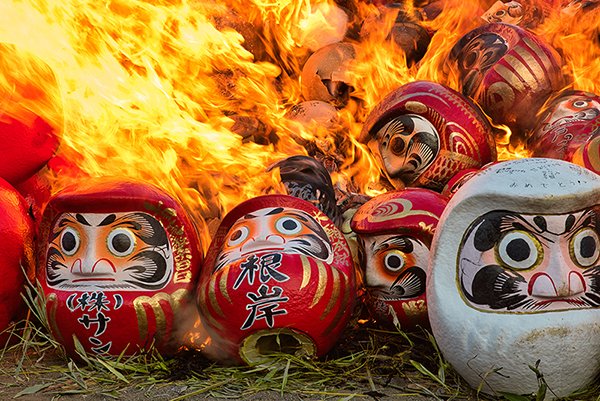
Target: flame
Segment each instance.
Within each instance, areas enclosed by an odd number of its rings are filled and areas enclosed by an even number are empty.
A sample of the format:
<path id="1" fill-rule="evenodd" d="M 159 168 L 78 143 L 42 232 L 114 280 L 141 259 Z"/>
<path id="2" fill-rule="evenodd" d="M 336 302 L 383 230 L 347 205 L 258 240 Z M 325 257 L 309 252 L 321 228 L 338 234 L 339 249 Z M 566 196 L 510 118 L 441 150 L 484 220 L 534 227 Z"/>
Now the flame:
<path id="1" fill-rule="evenodd" d="M 489 1 L 473 2 L 454 0 L 432 2 L 440 8 L 437 16 L 420 3 L 404 2 L 403 8 L 387 8 L 364 1 L 344 2 L 343 9 L 332 0 L 240 1 L 158 0 L 151 2 L 136 0 L 91 1 L 7 0 L 0 3 L 0 44 L 14 46 L 20 57 L 12 59 L 5 56 L 0 66 L 6 77 L 13 73 L 23 85 L 12 88 L 7 77 L 0 85 L 6 95 L 2 107 L 8 114 L 23 116 L 28 112 L 44 117 L 55 129 L 60 137 L 59 160 L 71 162 L 72 169 L 55 170 L 51 176 L 55 193 L 69 182 L 89 176 L 122 175 L 151 182 L 178 196 L 200 225 L 205 249 L 209 245 L 211 232 L 225 213 L 242 200 L 265 193 L 283 191 L 275 172 L 267 173 L 265 168 L 288 155 L 315 153 L 337 165 L 332 174 L 339 191 L 377 194 L 386 190 L 378 186 L 380 172 L 368 149 L 356 141 L 366 114 L 390 91 L 413 80 L 431 80 L 458 89 L 456 75 L 445 66 L 451 48 L 462 35 L 480 25 Z M 343 39 L 356 45 L 356 56 L 344 76 L 354 89 L 349 104 L 338 110 L 336 122 L 331 126 L 293 122 L 288 113 L 292 107 L 302 101 L 300 75 L 305 60 L 318 48 Z M 600 70 L 596 28 L 596 14 L 579 11 L 567 16 L 557 5 L 542 24 L 533 29 L 560 52 L 564 61 L 564 72 L 574 88 L 599 92 Z M 424 28 L 431 40 L 424 58 L 414 63 L 388 35 L 399 11 Z M 528 155 L 523 143 L 510 145 L 509 130 L 499 136 L 498 148 L 501 160 Z"/>

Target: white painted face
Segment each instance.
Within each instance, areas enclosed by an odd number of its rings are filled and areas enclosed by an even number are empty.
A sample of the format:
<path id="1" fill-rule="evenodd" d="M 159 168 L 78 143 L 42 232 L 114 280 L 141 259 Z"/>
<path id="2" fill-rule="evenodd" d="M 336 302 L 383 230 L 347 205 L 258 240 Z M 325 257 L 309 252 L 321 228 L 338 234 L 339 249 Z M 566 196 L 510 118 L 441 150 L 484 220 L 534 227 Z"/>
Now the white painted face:
<path id="1" fill-rule="evenodd" d="M 141 212 L 128 212 L 126 213 L 64 213 L 57 218 L 51 233 L 51 241 L 48 248 L 46 267 L 46 278 L 48 285 L 52 288 L 63 290 L 87 290 L 156 291 L 165 287 L 169 282 L 173 274 L 173 253 L 167 234 L 161 223 L 149 214 Z"/>
<path id="2" fill-rule="evenodd" d="M 417 114 L 404 114 L 393 119 L 382 127 L 376 134 L 378 148 L 377 151 L 389 176 L 393 178 L 398 178 L 407 183 L 411 183 L 423 173 L 434 161 L 440 150 L 440 138 L 436 129 L 430 121 Z"/>
<path id="3" fill-rule="evenodd" d="M 301 210 L 279 207 L 272 207 L 258 210 L 248 214 L 237 220 L 228 232 L 222 249 L 218 256 L 214 271 L 218 270 L 225 266 L 254 253 L 265 251 L 271 251 L 283 253 L 297 253 L 316 258 L 330 264 L 333 258 L 332 246 L 325 230 L 311 215 Z"/>
<path id="4" fill-rule="evenodd" d="M 425 292 L 427 263 L 429 255 L 429 248 L 419 240 L 413 237 L 397 235 L 378 235 L 361 238 L 364 261 L 362 265 L 366 266 L 365 280 L 368 291 L 375 297 L 387 301 L 405 300 L 418 297 Z"/>
<path id="5" fill-rule="evenodd" d="M 478 309 L 506 312 L 530 312 L 599 307 L 600 303 L 600 239 L 598 223 L 599 214 L 597 209 L 591 208 L 566 214 L 554 215 L 532 215 L 500 210 L 488 212 L 474 221 L 466 233 L 459 252 L 458 272 L 461 291 L 469 304 Z"/>

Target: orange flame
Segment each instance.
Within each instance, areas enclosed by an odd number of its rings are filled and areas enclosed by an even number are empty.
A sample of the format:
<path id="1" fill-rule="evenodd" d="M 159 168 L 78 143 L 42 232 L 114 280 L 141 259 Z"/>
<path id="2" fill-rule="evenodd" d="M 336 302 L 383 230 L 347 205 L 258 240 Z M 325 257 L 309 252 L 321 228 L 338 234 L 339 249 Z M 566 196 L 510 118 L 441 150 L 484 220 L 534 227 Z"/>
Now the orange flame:
<path id="1" fill-rule="evenodd" d="M 453 44 L 468 31 L 484 23 L 480 17 L 492 2 L 452 0 L 436 2 L 441 12 L 435 19 L 411 2 L 406 2 L 402 11 L 423 26 L 432 38 L 424 58 L 415 64 L 407 63 L 407 54 L 387 37 L 399 10 L 378 7 L 365 1 L 345 2 L 345 9 L 330 0 L 240 1 L 158 0 L 152 3 L 140 0 L 87 1 L 7 0 L 0 5 L 0 43 L 15 45 L 19 51 L 34 55 L 36 59 L 19 58 L 19 69 L 5 57 L 0 66 L 5 75 L 19 72 L 39 96 L 29 103 L 19 101 L 22 107 L 43 117 L 57 129 L 61 142 L 59 157 L 76 162 L 83 173 L 94 176 L 123 175 L 152 182 L 179 197 L 198 223 L 211 229 L 202 231 L 205 248 L 210 243 L 210 232 L 223 215 L 240 201 L 264 193 L 282 190 L 274 173 L 265 173 L 266 167 L 287 156 L 307 153 L 307 143 L 338 166 L 332 177 L 340 190 L 375 194 L 385 190 L 377 186 L 380 171 L 366 148 L 356 141 L 366 114 L 390 91 L 412 80 L 433 80 L 457 89 L 456 77 L 444 65 Z M 289 108 L 303 100 L 299 77 L 303 64 L 314 50 L 343 38 L 356 45 L 356 56 L 345 76 L 354 89 L 349 105 L 338 111 L 334 126 L 294 123 L 289 117 Z M 564 56 L 564 73 L 572 78 L 572 87 L 598 92 L 600 83 L 599 48 L 596 44 L 596 14 L 565 15 L 557 5 L 543 24 L 533 30 L 544 37 Z M 524 146 L 510 147 L 508 133 L 499 138 L 498 145 L 501 159 L 527 156 Z M 54 191 L 76 178 L 71 173 L 54 175 Z M 0 80 L 0 88 L 17 100 L 23 91 Z"/>

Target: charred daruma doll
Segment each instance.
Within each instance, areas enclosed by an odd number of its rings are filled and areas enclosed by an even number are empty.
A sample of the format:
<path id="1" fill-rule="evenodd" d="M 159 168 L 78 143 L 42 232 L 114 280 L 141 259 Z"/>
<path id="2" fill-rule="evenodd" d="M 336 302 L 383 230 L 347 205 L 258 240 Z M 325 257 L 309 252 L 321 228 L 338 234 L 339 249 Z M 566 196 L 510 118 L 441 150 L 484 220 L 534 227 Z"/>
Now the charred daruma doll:
<path id="1" fill-rule="evenodd" d="M 528 30 L 513 25 L 501 23 L 490 23 L 475 29 L 464 35 L 452 49 L 449 59 L 450 68 L 458 75 L 459 89 L 463 94 L 475 100 L 495 123 L 507 124 L 520 140 L 524 140 L 524 132 L 535 124 L 535 113 L 552 93 L 558 91 L 564 87 L 560 58 L 556 52 Z"/>
<path id="2" fill-rule="evenodd" d="M 427 290 L 429 316 L 433 333 L 443 355 L 471 386 L 490 394 L 529 394 L 537 392 L 539 384 L 536 374 L 530 367 L 537 367 L 549 387 L 548 395 L 563 397 L 592 384 L 600 370 L 600 176 L 575 164 L 546 158 L 529 158 L 498 163 L 488 167 L 465 183 L 451 199 L 440 220 L 433 239 L 430 272 Z"/>
<path id="3" fill-rule="evenodd" d="M 447 202 L 446 198 L 435 192 L 422 188 L 409 188 L 380 195 L 363 204 L 354 215 L 351 225 L 353 230 L 359 237 L 361 261 L 367 294 L 366 301 L 371 314 L 380 324 L 393 326 L 395 315 L 403 329 L 412 329 L 417 325 L 428 326 L 425 290 L 430 246 L 434 231 Z"/>
<path id="4" fill-rule="evenodd" d="M 81 343 L 86 352 L 100 354 L 131 354 L 155 346 L 159 352 L 166 354 L 175 351 L 183 341 L 183 328 L 188 322 L 182 321 L 194 307 L 192 295 L 202 257 L 196 230 L 183 208 L 174 199 L 152 185 L 125 181 L 99 180 L 80 184 L 76 187 L 60 192 L 51 199 L 44 213 L 42 225 L 42 237 L 45 241 L 39 261 L 38 276 L 46 298 L 46 312 L 53 336 L 64 345 L 69 354 L 75 355 L 73 336 Z"/>
<path id="5" fill-rule="evenodd" d="M 2 276 L 0 283 L 0 346 L 4 345 L 10 336 L 9 331 L 12 324 L 24 318 L 26 308 L 21 295 L 27 278 L 33 281 L 35 275 L 34 260 L 34 248 L 33 244 L 34 228 L 33 221 L 28 214 L 28 207 L 22 196 L 7 182 L 0 178 L 0 235 L 2 239 L 2 257 L 0 261 L 0 272 Z"/>
<path id="6" fill-rule="evenodd" d="M 224 362 L 253 364 L 263 362 L 273 351 L 305 356 L 322 356 L 332 348 L 350 319 L 356 299 L 356 284 L 354 268 L 350 251 L 342 234 L 328 217 L 309 202 L 287 195 L 265 195 L 245 201 L 232 210 L 223 220 L 211 244 L 203 268 L 198 291 L 198 304 L 203 322 L 211 337 L 211 345 L 206 351 L 213 358 Z"/>
<path id="7" fill-rule="evenodd" d="M 440 192 L 451 177 L 461 170 L 469 168 L 478 168 L 487 163 L 496 159 L 495 145 L 493 141 L 491 127 L 482 112 L 469 100 L 457 92 L 443 85 L 426 81 L 415 81 L 400 87 L 389 94 L 374 108 L 365 121 L 359 140 L 367 144 L 380 163 L 380 167 L 395 188 L 400 189 L 406 186 L 426 187 Z"/>

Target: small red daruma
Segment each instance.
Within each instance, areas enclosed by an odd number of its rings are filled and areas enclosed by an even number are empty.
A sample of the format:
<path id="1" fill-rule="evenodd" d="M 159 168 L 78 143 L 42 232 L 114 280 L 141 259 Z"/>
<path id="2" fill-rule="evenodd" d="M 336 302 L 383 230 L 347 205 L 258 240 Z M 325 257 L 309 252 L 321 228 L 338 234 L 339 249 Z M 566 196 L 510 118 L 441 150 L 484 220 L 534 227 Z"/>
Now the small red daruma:
<path id="1" fill-rule="evenodd" d="M 0 273 L 3 277 L 0 281 L 0 346 L 4 346 L 10 336 L 9 332 L 12 324 L 24 318 L 26 308 L 20 293 L 23 291 L 27 275 L 31 281 L 34 277 L 35 272 L 34 263 L 34 247 L 33 243 L 34 229 L 33 221 L 28 214 L 28 207 L 26 202 L 20 194 L 7 182 L 0 178 L 0 231 L 2 239 L 2 257 L 0 261 Z"/>
<path id="2" fill-rule="evenodd" d="M 396 317 L 403 329 L 413 329 L 418 325 L 425 327 L 429 325 L 428 321 L 425 290 L 431 241 L 439 219 L 448 201 L 446 197 L 425 188 L 407 188 L 403 190 L 392 191 L 378 196 L 363 204 L 354 215 L 351 224 L 352 229 L 358 236 L 364 279 L 367 292 L 366 302 L 371 315 L 383 326 L 393 326 Z"/>
<path id="3" fill-rule="evenodd" d="M 42 246 L 39 258 L 38 277 L 46 298 L 46 312 L 52 334 L 65 348 L 69 355 L 77 356 L 73 338 L 77 338 L 87 353 L 118 355 L 122 353 L 130 354 L 149 349 L 153 344 L 160 353 L 167 354 L 173 352 L 183 343 L 189 308 L 194 312 L 193 293 L 202 256 L 196 229 L 183 208 L 171 197 L 154 186 L 137 182 L 105 179 L 86 181 L 52 196 L 44 212 L 41 229 Z"/>
<path id="4" fill-rule="evenodd" d="M 224 218 L 211 244 L 204 264 L 198 289 L 198 304 L 203 323 L 211 337 L 211 346 L 206 349 L 208 356 L 224 362 L 253 364 L 263 362 L 272 352 L 283 352 L 297 355 L 322 356 L 334 346 L 351 317 L 356 299 L 356 279 L 351 253 L 343 236 L 330 219 L 309 202 L 287 195 L 264 195 L 241 203 Z"/>
<path id="5" fill-rule="evenodd" d="M 546 157 L 575 162 L 575 153 L 582 152 L 588 142 L 600 135 L 600 97 L 593 93 L 576 90 L 572 90 L 555 95 L 544 108 L 529 140 L 529 148 L 532 152 L 532 157 Z"/>

